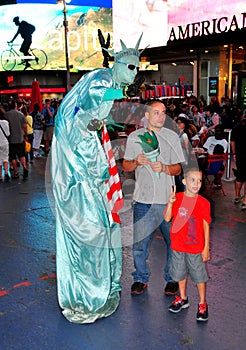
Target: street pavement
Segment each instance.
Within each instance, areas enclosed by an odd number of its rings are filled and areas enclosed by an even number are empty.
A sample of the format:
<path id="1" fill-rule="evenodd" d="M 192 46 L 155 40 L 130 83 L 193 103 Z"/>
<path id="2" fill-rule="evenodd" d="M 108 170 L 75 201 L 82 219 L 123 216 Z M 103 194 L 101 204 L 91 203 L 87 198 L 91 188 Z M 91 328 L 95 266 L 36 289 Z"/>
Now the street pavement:
<path id="1" fill-rule="evenodd" d="M 36 159 L 29 167 L 29 178 L 25 182 L 22 178 L 5 183 L 0 183 L 0 350 L 112 350 L 155 350 L 159 349 L 196 350 L 244 350 L 246 345 L 245 308 L 245 275 L 246 211 L 240 211 L 240 205 L 233 204 L 234 190 L 234 181 L 224 181 L 226 197 L 219 191 L 207 191 L 206 194 L 211 200 L 213 216 L 211 227 L 211 261 L 207 263 L 209 278 L 207 289 L 207 299 L 209 306 L 209 322 L 197 323 L 195 318 L 197 309 L 198 297 L 195 285 L 190 279 L 188 283 L 188 294 L 191 306 L 177 314 L 171 314 L 167 309 L 173 298 L 164 295 L 163 269 L 166 257 L 165 246 L 158 230 L 151 246 L 149 260 L 151 275 L 149 286 L 143 295 L 132 297 L 129 290 L 132 282 L 131 274 L 133 263 L 131 247 L 132 231 L 132 212 L 131 201 L 132 179 L 123 179 L 123 186 L 125 197 L 125 209 L 121 212 L 123 244 L 123 265 L 121 303 L 115 313 L 92 324 L 81 325 L 69 323 L 63 316 L 57 302 L 56 283 L 55 239 L 55 219 L 53 213 L 53 203 L 50 189 L 49 172 L 45 171 L 47 158 Z"/>

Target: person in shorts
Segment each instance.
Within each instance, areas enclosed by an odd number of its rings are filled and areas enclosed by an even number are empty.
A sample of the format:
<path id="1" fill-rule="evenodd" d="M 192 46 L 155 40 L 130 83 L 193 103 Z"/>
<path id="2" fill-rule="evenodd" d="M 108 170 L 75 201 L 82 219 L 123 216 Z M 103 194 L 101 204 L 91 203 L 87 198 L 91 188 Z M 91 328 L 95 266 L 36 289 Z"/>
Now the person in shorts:
<path id="1" fill-rule="evenodd" d="M 195 168 L 188 168 L 184 173 L 183 183 L 185 186 L 185 192 L 180 192 L 176 194 L 176 189 L 174 185 L 168 204 L 164 213 L 164 219 L 169 223 L 172 219 L 171 234 L 171 257 L 170 274 L 175 281 L 178 281 L 180 296 L 177 296 L 168 309 L 170 312 L 177 313 L 184 309 L 189 307 L 189 300 L 186 293 L 187 279 L 188 273 L 194 283 L 196 283 L 200 300 L 198 306 L 198 311 L 196 317 L 197 321 L 208 321 L 208 306 L 206 300 L 206 284 L 208 277 L 205 264 L 210 258 L 209 246 L 210 234 L 209 225 L 211 221 L 210 210 L 210 204 L 208 200 L 198 194 L 202 184 L 202 172 Z"/>
<path id="2" fill-rule="evenodd" d="M 17 161 L 18 159 L 22 165 L 23 169 L 23 177 L 25 180 L 28 176 L 28 170 L 26 164 L 25 151 L 24 136 L 26 133 L 26 127 L 27 123 L 25 117 L 21 112 L 17 110 L 17 103 L 13 100 L 9 106 L 9 111 L 6 112 L 5 117 L 9 124 L 10 133 L 9 144 L 9 159 L 11 166 L 13 170 L 11 175 L 12 179 L 18 179 L 19 177 Z"/>
<path id="3" fill-rule="evenodd" d="M 45 102 L 44 109 L 43 107 L 42 113 L 44 117 L 45 122 L 44 125 L 44 131 L 43 135 L 45 146 L 44 152 L 47 154 L 49 153 L 50 148 L 53 136 L 54 130 L 54 116 L 55 112 L 53 107 L 51 105 L 51 101 L 48 99 L 46 99 Z"/>

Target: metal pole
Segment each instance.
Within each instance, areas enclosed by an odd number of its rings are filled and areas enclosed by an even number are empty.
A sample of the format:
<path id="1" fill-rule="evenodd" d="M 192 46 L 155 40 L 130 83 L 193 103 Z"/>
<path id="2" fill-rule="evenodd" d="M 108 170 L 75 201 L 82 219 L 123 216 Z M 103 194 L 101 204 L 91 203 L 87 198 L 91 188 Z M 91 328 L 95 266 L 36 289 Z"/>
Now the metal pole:
<path id="1" fill-rule="evenodd" d="M 228 140 L 227 138 L 228 144 L 228 149 L 227 151 L 229 155 L 228 158 L 226 165 L 226 176 L 224 180 L 227 181 L 233 181 L 234 179 L 235 178 L 231 178 L 230 175 L 231 158 L 230 151 L 231 151 L 230 147 L 231 135 L 232 129 L 225 129 L 224 132 L 228 133 Z"/>
<path id="2" fill-rule="evenodd" d="M 231 98 L 232 98 L 232 58 L 233 50 L 233 46 L 234 45 L 230 44 L 228 50 L 228 97 Z"/>
<path id="3" fill-rule="evenodd" d="M 66 0 L 63 0 L 63 5 L 64 23 L 63 21 L 64 29 L 65 47 L 66 68 L 66 93 L 68 93 L 70 89 L 70 72 L 69 57 L 68 42 L 68 38 L 67 34 L 68 32 L 68 28 L 67 13 Z"/>

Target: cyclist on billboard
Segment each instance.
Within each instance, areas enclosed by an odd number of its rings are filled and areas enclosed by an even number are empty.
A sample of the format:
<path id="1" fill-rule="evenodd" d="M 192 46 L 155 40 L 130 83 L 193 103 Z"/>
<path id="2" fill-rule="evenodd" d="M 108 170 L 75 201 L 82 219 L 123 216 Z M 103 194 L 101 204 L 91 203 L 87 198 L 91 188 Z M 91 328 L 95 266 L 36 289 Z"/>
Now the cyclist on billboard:
<path id="1" fill-rule="evenodd" d="M 19 17 L 20 16 L 17 16 L 13 18 L 13 23 L 14 21 L 15 25 L 19 27 L 16 33 L 13 38 L 9 43 L 13 43 L 13 42 L 17 37 L 20 34 L 23 39 L 24 39 L 22 44 L 20 48 L 20 52 L 22 52 L 25 56 L 29 56 L 29 49 L 31 45 L 32 41 L 32 35 L 35 30 L 35 26 L 32 25 L 25 21 L 20 22 Z M 31 66 L 28 61 L 29 61 L 26 57 L 20 64 L 25 64 L 25 66 L 24 70 Z"/>

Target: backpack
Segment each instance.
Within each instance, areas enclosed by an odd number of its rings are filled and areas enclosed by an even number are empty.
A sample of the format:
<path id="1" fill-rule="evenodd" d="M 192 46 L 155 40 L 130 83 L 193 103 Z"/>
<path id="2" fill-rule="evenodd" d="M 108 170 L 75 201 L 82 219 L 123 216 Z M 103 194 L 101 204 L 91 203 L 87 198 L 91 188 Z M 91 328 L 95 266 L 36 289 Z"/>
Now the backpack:
<path id="1" fill-rule="evenodd" d="M 35 26 L 25 21 L 23 21 L 21 22 L 25 24 L 25 29 L 27 33 L 31 35 L 36 30 Z"/>

